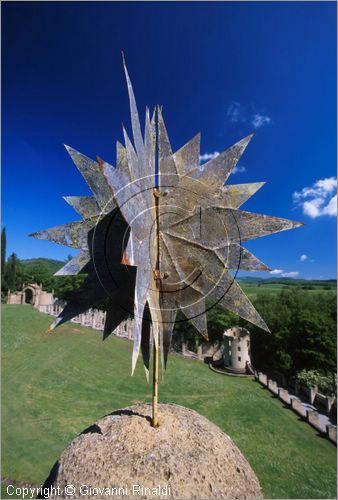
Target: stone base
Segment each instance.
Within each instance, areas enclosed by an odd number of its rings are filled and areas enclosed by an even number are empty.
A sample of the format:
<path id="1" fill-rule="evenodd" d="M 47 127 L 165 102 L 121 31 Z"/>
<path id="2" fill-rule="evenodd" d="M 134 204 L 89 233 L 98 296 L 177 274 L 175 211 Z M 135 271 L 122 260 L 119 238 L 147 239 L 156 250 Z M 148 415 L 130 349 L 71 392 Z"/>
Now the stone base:
<path id="1" fill-rule="evenodd" d="M 140 498 L 211 499 L 219 498 L 226 499 L 255 499 L 262 498 L 259 482 L 249 464 L 229 437 L 218 427 L 196 412 L 180 406 L 168 404 L 159 404 L 159 428 L 152 428 L 150 424 L 151 405 L 143 404 L 119 410 L 99 420 L 74 439 L 54 466 L 44 486 L 53 487 L 50 498 L 122 498 L 127 499 Z M 66 485 L 72 485 L 74 490 L 66 490 Z"/>

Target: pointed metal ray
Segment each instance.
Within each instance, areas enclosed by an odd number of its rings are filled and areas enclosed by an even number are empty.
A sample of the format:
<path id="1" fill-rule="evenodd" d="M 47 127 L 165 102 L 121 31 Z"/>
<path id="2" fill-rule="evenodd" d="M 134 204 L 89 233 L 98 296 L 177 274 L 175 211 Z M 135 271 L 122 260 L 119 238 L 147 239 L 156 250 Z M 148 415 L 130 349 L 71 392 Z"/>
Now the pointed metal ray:
<path id="1" fill-rule="evenodd" d="M 200 143 L 201 134 L 199 133 L 177 151 L 174 155 L 174 159 L 179 175 L 185 175 L 190 172 L 199 167 Z"/>
<path id="2" fill-rule="evenodd" d="M 128 315 L 128 311 L 121 307 L 117 304 L 113 304 L 106 312 L 106 317 L 104 326 L 103 339 L 104 340 L 110 335 L 123 320 L 127 319 Z"/>
<path id="3" fill-rule="evenodd" d="M 130 181 L 131 179 L 131 174 L 129 168 L 127 153 L 126 149 L 118 140 L 116 143 L 116 153 L 117 159 L 116 164 L 116 168 L 119 169 L 126 178 Z"/>
<path id="4" fill-rule="evenodd" d="M 78 290 L 74 291 L 71 298 L 68 302 L 63 310 L 49 328 L 50 331 L 75 317 L 83 313 L 106 297 L 106 293 L 99 280 L 92 265 L 91 270 L 87 277 Z"/>
<path id="5" fill-rule="evenodd" d="M 219 206 L 233 208 L 239 208 L 243 204 L 259 190 L 266 182 L 260 182 L 258 183 L 253 183 L 233 185 L 225 185 L 222 190 L 221 199 Z"/>
<path id="6" fill-rule="evenodd" d="M 160 107 L 158 107 L 158 143 L 159 165 L 159 185 L 164 186 L 168 185 L 173 186 L 178 182 L 177 171 L 170 143 Z"/>
<path id="7" fill-rule="evenodd" d="M 123 58 L 123 62 L 127 84 L 129 97 L 131 118 L 132 127 L 134 143 L 137 154 L 142 162 L 145 163 L 145 152 L 143 140 L 140 123 L 136 102 L 134 93 L 125 62 L 124 57 Z"/>
<path id="8" fill-rule="evenodd" d="M 94 196 L 64 196 L 63 199 L 80 215 L 84 218 L 89 218 L 100 214 L 101 210 Z"/>
<path id="9" fill-rule="evenodd" d="M 88 233 L 95 225 L 97 221 L 97 216 L 89 219 L 85 219 L 80 221 L 58 226 L 30 234 L 29 236 L 39 239 L 52 241 L 59 244 L 75 248 L 84 249 L 88 249 Z"/>
<path id="10" fill-rule="evenodd" d="M 206 309 L 204 297 L 191 287 L 186 285 L 181 279 L 175 267 L 175 263 L 172 258 L 166 244 L 166 237 L 161 235 L 160 242 L 161 266 L 161 271 L 164 276 L 169 275 L 163 281 L 163 291 L 161 295 L 161 305 L 162 313 L 167 310 L 172 310 L 180 308 L 185 315 L 202 335 L 208 340 L 207 326 L 205 312 Z M 167 351 L 164 357 L 166 367 L 167 355 L 169 351 L 174 324 L 176 316 L 176 311 L 175 315 L 169 316 L 167 320 L 168 325 L 166 334 L 169 339 Z M 169 328 L 171 325 L 171 331 Z"/>
<path id="11" fill-rule="evenodd" d="M 122 262 L 120 263 L 130 266 L 135 266 L 134 251 L 134 246 L 132 233 L 130 233 L 129 240 L 124 252 Z"/>
<path id="12" fill-rule="evenodd" d="M 270 332 L 268 327 L 250 301 L 238 284 L 229 273 L 225 273 L 219 285 L 212 290 L 210 296 L 219 303 L 223 305 L 229 310 L 262 329 L 268 332 Z"/>
<path id="13" fill-rule="evenodd" d="M 133 145 L 124 126 L 122 126 L 123 134 L 125 143 L 125 147 L 127 156 L 127 161 L 129 166 L 130 174 L 132 180 L 137 179 L 141 176 L 141 172 L 139 172 L 139 163 L 137 155 Z"/>
<path id="14" fill-rule="evenodd" d="M 139 181 L 133 182 L 128 182 L 127 178 L 121 172 L 102 160 L 101 165 L 102 171 L 111 189 L 115 196 L 117 202 L 125 219 L 131 227 L 134 235 L 140 240 L 147 237 L 148 232 L 152 228 L 155 217 L 154 212 L 150 204 L 150 210 L 148 209 L 150 202 L 154 203 L 151 198 L 152 194 L 151 190 L 146 191 L 142 191 L 139 185 Z M 136 216 L 143 212 L 143 217 Z"/>
<path id="15" fill-rule="evenodd" d="M 166 370 L 168 356 L 170 349 L 173 331 L 175 323 L 177 312 L 177 305 L 176 301 L 174 297 L 167 297 L 163 302 L 161 299 L 162 330 L 162 334 L 160 337 L 160 347 L 162 367 Z"/>
<path id="16" fill-rule="evenodd" d="M 190 286 L 187 288 L 182 290 L 180 297 L 180 308 L 183 313 L 191 322 L 202 336 L 208 341 L 207 319 L 206 316 L 206 305 L 204 296 Z"/>
<path id="17" fill-rule="evenodd" d="M 70 147 L 66 145 L 65 146 L 73 161 L 93 193 L 101 209 L 107 213 L 114 208 L 115 204 L 110 190 L 97 162 L 94 161 Z"/>
<path id="18" fill-rule="evenodd" d="M 191 244 L 187 245 L 187 242 L 174 239 L 170 236 L 166 236 L 165 241 L 171 255 L 175 254 L 177 256 L 176 265 L 181 278 L 187 282 L 187 276 L 190 276 L 195 269 L 201 269 L 198 277 L 189 285 L 205 297 L 212 297 L 215 301 L 219 302 L 229 309 L 247 320 L 263 329 L 268 330 L 268 328 L 251 303 L 236 283 L 232 275 L 226 271 L 219 258 L 212 250 L 208 250 L 195 244 Z"/>
<path id="19" fill-rule="evenodd" d="M 238 162 L 249 142 L 253 136 L 253 133 L 235 144 L 222 153 L 203 165 L 203 170 L 196 171 L 188 174 L 199 179 L 202 182 L 210 189 L 217 190 L 221 189 L 224 183 L 227 179 Z"/>
<path id="20" fill-rule="evenodd" d="M 139 354 L 141 344 L 142 324 L 144 312 L 147 300 L 147 293 L 150 280 L 150 275 L 152 271 L 147 264 L 147 260 L 143 260 L 143 255 L 147 255 L 146 250 L 147 252 L 148 241 L 141 242 L 140 249 L 140 253 L 143 265 L 141 267 L 141 261 L 137 262 L 138 266 L 136 276 L 134 306 L 134 342 L 132 356 L 132 376 L 134 372 Z M 151 304 L 149 304 L 150 312 L 151 310 Z"/>
<path id="21" fill-rule="evenodd" d="M 152 206 L 153 202 L 152 188 L 154 184 L 154 179 L 153 172 L 149 172 L 148 162 L 141 160 L 137 155 L 134 148 L 124 127 L 123 126 L 123 131 L 126 148 L 128 163 L 132 184 L 130 184 L 128 191 L 131 190 L 132 193 L 137 193 L 138 203 L 144 210 L 147 207 Z"/>
<path id="22" fill-rule="evenodd" d="M 115 325 L 118 317 L 123 318 L 133 311 L 134 303 L 133 299 L 135 286 L 135 269 L 120 265 L 125 243 L 125 238 L 128 234 L 128 225 L 117 208 L 100 219 L 95 227 L 95 235 L 93 229 L 89 232 L 88 237 L 92 254 L 92 259 L 82 271 L 87 273 L 87 277 L 79 289 L 75 291 L 57 320 L 53 323 L 52 328 L 84 312 L 91 307 L 100 302 L 105 298 L 109 297 L 114 307 L 112 312 L 107 314 L 106 334 Z M 95 245 L 92 243 L 95 236 Z"/>
<path id="23" fill-rule="evenodd" d="M 220 207 L 210 207 L 198 211 L 189 217 L 172 225 L 167 234 L 176 236 L 196 242 L 208 248 L 217 248 L 232 243 L 249 240 L 275 233 L 295 228 L 303 225 L 303 223 L 261 214 L 257 214 L 240 210 Z"/>
<path id="24" fill-rule="evenodd" d="M 147 381 L 149 384 L 149 372 L 150 360 L 151 348 L 150 344 L 151 332 L 151 317 L 148 304 L 146 304 L 142 323 L 141 346 L 141 350 L 143 362 L 144 367 Z"/>
<path id="25" fill-rule="evenodd" d="M 75 256 L 64 266 L 53 275 L 58 276 L 75 275 L 79 274 L 83 269 L 90 261 L 90 252 L 87 250 L 82 250 L 79 254 Z"/>
<path id="26" fill-rule="evenodd" d="M 156 124 L 154 119 L 154 122 L 150 122 L 149 108 L 146 108 L 145 132 L 145 147 L 146 155 L 149 165 L 149 173 L 154 173 L 155 169 L 154 167 L 155 161 L 155 154 L 156 132 Z"/>
<path id="27" fill-rule="evenodd" d="M 216 249 L 215 252 L 217 256 L 221 259 L 227 269 L 235 270 L 260 271 L 270 271 L 271 269 L 262 262 L 254 255 L 249 251 L 243 247 L 238 244 L 231 244 L 231 245 Z"/>

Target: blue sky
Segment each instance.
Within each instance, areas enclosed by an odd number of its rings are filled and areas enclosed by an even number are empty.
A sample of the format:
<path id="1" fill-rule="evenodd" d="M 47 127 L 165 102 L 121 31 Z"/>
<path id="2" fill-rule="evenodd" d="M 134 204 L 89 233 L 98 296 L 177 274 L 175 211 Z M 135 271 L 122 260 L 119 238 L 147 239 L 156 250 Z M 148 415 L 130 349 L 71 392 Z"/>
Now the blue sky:
<path id="1" fill-rule="evenodd" d="M 121 121 L 130 129 L 128 101 L 120 50 L 124 51 L 141 115 L 147 105 L 162 104 L 167 127 L 175 150 L 198 132 L 202 133 L 201 156 L 222 151 L 251 132 L 255 135 L 240 161 L 238 171 L 229 178 L 231 184 L 266 180 L 266 184 L 242 209 L 303 221 L 304 227 L 249 242 L 244 245 L 275 270 L 275 276 L 292 273 L 302 278 L 332 278 L 336 276 L 336 51 L 336 2 L 121 3 L 115 2 L 2 2 L 2 147 L 2 222 L 7 232 L 7 253 L 16 252 L 20 258 L 45 257 L 64 259 L 75 252 L 52 243 L 28 238 L 30 232 L 75 220 L 79 218 L 63 200 L 61 196 L 91 194 L 63 146 L 64 142 L 91 157 L 98 155 L 114 164 L 116 139 L 122 140 Z M 272 277 L 267 273 L 256 273 L 257 276 Z"/>

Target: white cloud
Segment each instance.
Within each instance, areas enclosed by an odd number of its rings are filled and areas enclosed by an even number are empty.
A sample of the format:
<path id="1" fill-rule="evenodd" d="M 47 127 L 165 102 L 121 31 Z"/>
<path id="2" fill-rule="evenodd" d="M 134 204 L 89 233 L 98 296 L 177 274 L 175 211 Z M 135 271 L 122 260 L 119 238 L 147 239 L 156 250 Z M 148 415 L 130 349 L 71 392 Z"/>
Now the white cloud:
<path id="1" fill-rule="evenodd" d="M 306 187 L 301 190 L 293 193 L 293 199 L 296 204 L 302 207 L 304 214 L 312 218 L 316 218 L 322 216 L 337 216 L 337 177 L 331 177 L 316 181 L 311 187 Z"/>
<path id="2" fill-rule="evenodd" d="M 283 273 L 283 270 L 281 269 L 274 269 L 270 271 L 270 274 L 275 275 L 279 275 Z"/>
<path id="3" fill-rule="evenodd" d="M 246 170 L 246 168 L 244 166 L 240 165 L 236 165 L 232 171 L 232 174 L 241 173 L 245 172 Z"/>
<path id="4" fill-rule="evenodd" d="M 200 162 L 204 163 L 217 157 L 220 153 L 216 151 L 212 153 L 205 153 L 202 155 L 200 155 Z M 232 174 L 241 173 L 242 173 L 247 170 L 246 169 L 244 166 L 240 165 L 236 165 L 232 171 Z M 203 168 L 200 169 L 203 170 Z"/>
<path id="5" fill-rule="evenodd" d="M 235 123 L 241 121 L 245 121 L 245 119 L 243 115 L 242 108 L 241 104 L 238 102 L 232 101 L 227 110 L 227 116 L 230 121 L 231 122 Z"/>
<path id="6" fill-rule="evenodd" d="M 252 120 L 251 122 L 255 129 L 257 129 L 265 125 L 269 125 L 271 122 L 272 121 L 270 117 L 266 115 L 262 115 L 262 114 L 257 113 L 252 116 Z"/>
<path id="7" fill-rule="evenodd" d="M 305 254 L 303 254 L 301 255 L 299 260 L 302 262 L 306 261 L 308 258 L 309 257 Z"/>
<path id="8" fill-rule="evenodd" d="M 282 273 L 281 277 L 288 277 L 293 278 L 291 277 L 296 277 L 300 274 L 299 273 L 298 271 L 293 271 L 295 272 L 288 272 Z"/>
<path id="9" fill-rule="evenodd" d="M 274 269 L 270 271 L 270 274 L 282 277 L 296 277 L 300 274 L 299 273 L 298 271 L 288 272 L 284 272 L 284 270 L 280 269 Z"/>
<path id="10" fill-rule="evenodd" d="M 272 121 L 271 117 L 255 111 L 255 106 L 253 105 L 251 110 L 248 110 L 248 106 L 242 105 L 240 102 L 232 101 L 228 107 L 226 115 L 228 120 L 232 123 L 239 123 L 237 122 L 246 123 L 251 123 L 256 130 L 266 125 L 271 125 Z"/>
<path id="11" fill-rule="evenodd" d="M 200 155 L 200 161 L 208 161 L 218 156 L 220 153 L 216 151 L 217 152 L 211 153 L 206 153 L 202 155 Z"/>

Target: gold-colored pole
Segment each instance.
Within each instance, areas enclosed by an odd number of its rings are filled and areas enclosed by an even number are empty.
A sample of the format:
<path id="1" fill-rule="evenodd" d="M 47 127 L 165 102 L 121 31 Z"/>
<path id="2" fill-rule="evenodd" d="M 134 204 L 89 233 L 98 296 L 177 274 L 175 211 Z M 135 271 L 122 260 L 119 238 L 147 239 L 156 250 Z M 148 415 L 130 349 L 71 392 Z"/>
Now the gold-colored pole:
<path id="1" fill-rule="evenodd" d="M 152 406 L 152 427 L 158 427 L 158 382 L 159 360 L 159 345 L 156 346 L 155 341 L 153 344 L 153 383 Z M 160 272 L 159 251 L 159 197 L 160 193 L 158 188 L 154 188 L 153 192 L 155 200 L 156 218 L 156 264 L 154 272 L 154 277 L 157 291 L 160 292 L 161 284 Z"/>
<path id="2" fill-rule="evenodd" d="M 154 343 L 154 348 L 153 371 L 153 384 L 152 407 L 152 427 L 158 427 L 158 367 L 159 359 L 158 352 L 158 348 Z"/>

